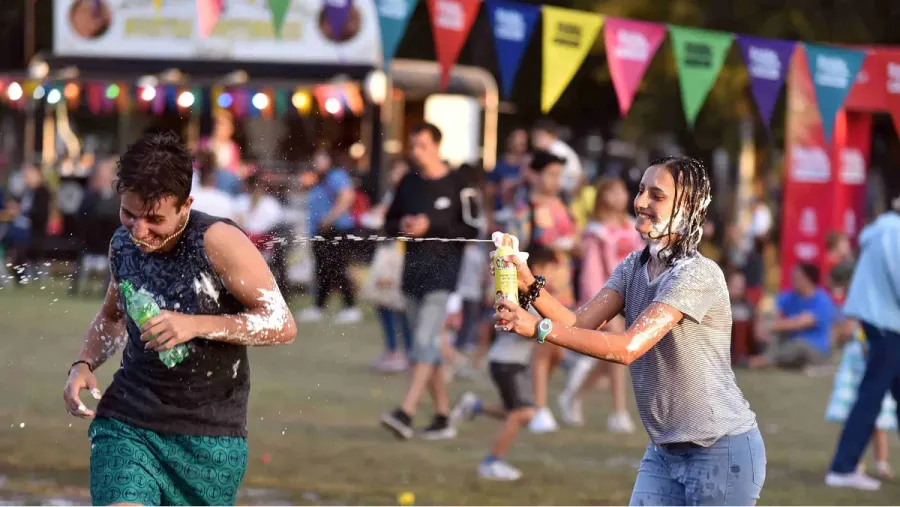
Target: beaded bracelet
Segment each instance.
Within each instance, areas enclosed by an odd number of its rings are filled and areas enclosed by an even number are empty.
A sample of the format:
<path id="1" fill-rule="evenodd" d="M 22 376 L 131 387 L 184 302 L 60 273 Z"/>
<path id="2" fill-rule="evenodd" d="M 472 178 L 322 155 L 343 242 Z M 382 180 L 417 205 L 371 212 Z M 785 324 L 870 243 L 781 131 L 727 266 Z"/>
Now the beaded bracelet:
<path id="1" fill-rule="evenodd" d="M 544 288 L 546 281 L 545 277 L 541 276 L 537 276 L 529 288 L 528 292 L 526 293 L 519 291 L 520 306 L 527 310 L 540 295 L 540 291 Z"/>

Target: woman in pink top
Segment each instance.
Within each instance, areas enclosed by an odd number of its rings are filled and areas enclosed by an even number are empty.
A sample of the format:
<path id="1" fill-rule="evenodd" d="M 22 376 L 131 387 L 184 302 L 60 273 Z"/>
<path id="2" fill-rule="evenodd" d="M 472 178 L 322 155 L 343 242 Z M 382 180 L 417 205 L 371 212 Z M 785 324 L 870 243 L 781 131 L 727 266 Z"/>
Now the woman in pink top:
<path id="1" fill-rule="evenodd" d="M 628 213 L 629 197 L 625 184 L 621 179 L 605 178 L 598 182 L 593 216 L 583 232 L 581 244 L 583 255 L 579 286 L 583 300 L 578 303 L 582 306 L 592 295 L 600 292 L 616 267 L 630 254 L 645 247 L 645 243 L 634 227 L 634 221 Z M 609 431 L 631 433 L 634 427 L 627 409 L 625 396 L 626 366 L 604 362 L 585 356 L 580 358 L 569 377 L 566 389 L 559 395 L 559 403 L 564 421 L 572 425 L 583 425 L 581 394 L 596 379 L 608 371 L 614 412 L 608 418 Z M 620 315 L 605 325 L 605 330 L 612 332 L 621 332 L 625 330 L 625 322 Z"/>

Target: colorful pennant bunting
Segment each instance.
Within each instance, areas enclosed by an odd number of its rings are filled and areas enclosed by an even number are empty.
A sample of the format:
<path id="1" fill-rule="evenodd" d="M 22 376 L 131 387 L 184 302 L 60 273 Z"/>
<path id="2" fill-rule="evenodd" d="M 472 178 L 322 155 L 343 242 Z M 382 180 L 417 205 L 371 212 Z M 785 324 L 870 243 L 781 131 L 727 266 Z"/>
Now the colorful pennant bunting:
<path id="1" fill-rule="evenodd" d="M 666 30 L 665 25 L 617 18 L 607 18 L 604 24 L 604 34 L 607 59 L 613 84 L 616 92 L 622 117 L 627 116 L 642 78 L 665 36 Z"/>
<path id="2" fill-rule="evenodd" d="M 693 128 L 697 116 L 720 72 L 733 39 L 730 33 L 690 28 L 678 27 L 669 25 L 669 31 L 671 35 L 679 78 L 683 108 L 688 124 Z"/>
<path id="3" fill-rule="evenodd" d="M 382 48 L 382 68 L 388 69 L 406 30 L 409 21 L 418 3 L 418 0 L 375 0 L 375 4 L 378 11 Z"/>
<path id="4" fill-rule="evenodd" d="M 541 12 L 539 5 L 521 4 L 504 0 L 488 0 L 487 5 L 493 33 L 503 97 L 509 99 L 522 58 L 530 40 L 534 28 Z"/>
<path id="5" fill-rule="evenodd" d="M 822 120 L 823 131 L 826 143 L 830 144 L 832 140 L 836 115 L 838 111 L 843 105 L 856 79 L 857 74 L 862 65 L 865 58 L 865 52 L 856 50 L 810 44 L 806 44 L 805 49 L 810 73 L 813 83 L 818 107 Z"/>
<path id="6" fill-rule="evenodd" d="M 593 45 L 605 18 L 597 14 L 544 5 L 542 9 L 543 17 L 543 45 L 541 107 L 544 113 L 549 112 L 573 78 Z"/>
<path id="7" fill-rule="evenodd" d="M 474 22 L 481 4 L 481 0 L 428 0 L 427 4 L 431 19 L 437 60 L 441 67 L 440 89 L 445 90 L 449 83 L 450 73 L 457 60 Z"/>
<path id="8" fill-rule="evenodd" d="M 795 42 L 736 35 L 737 41 L 749 75 L 751 92 L 762 120 L 766 128 L 770 128 L 771 120 L 778 97 L 786 79 L 792 54 L 796 45 Z"/>

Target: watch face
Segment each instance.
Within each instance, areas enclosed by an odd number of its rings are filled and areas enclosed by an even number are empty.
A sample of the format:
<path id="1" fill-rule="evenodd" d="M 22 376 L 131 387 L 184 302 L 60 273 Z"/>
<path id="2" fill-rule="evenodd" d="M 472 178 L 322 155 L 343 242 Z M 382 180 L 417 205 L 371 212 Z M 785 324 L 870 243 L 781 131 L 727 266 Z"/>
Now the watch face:
<path id="1" fill-rule="evenodd" d="M 549 331 L 551 327 L 551 322 L 549 321 L 541 321 L 539 325 L 540 329 L 545 331 Z"/>

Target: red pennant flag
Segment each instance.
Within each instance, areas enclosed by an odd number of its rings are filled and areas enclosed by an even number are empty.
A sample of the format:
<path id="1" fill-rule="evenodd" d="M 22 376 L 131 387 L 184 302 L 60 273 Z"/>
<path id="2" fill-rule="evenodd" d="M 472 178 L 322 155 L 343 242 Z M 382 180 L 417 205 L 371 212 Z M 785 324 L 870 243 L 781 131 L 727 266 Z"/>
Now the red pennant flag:
<path id="1" fill-rule="evenodd" d="M 216 25 L 222 10 L 222 5 L 221 0 L 196 0 L 198 24 L 200 35 L 204 38 L 209 38 Z"/>
<path id="2" fill-rule="evenodd" d="M 437 59 L 442 69 L 441 80 L 441 89 L 445 90 L 449 83 L 450 71 L 455 63 L 472 27 L 481 5 L 481 0 L 428 0 L 427 4 L 430 13 Z"/>
<path id="3" fill-rule="evenodd" d="M 87 104 L 89 112 L 95 115 L 99 114 L 103 105 L 104 90 L 101 84 L 91 82 L 87 84 Z"/>
<path id="4" fill-rule="evenodd" d="M 617 96 L 622 117 L 627 115 L 642 78 L 665 36 L 666 30 L 665 25 L 617 18 L 607 17 L 604 28 L 605 45 L 611 76 Z"/>

